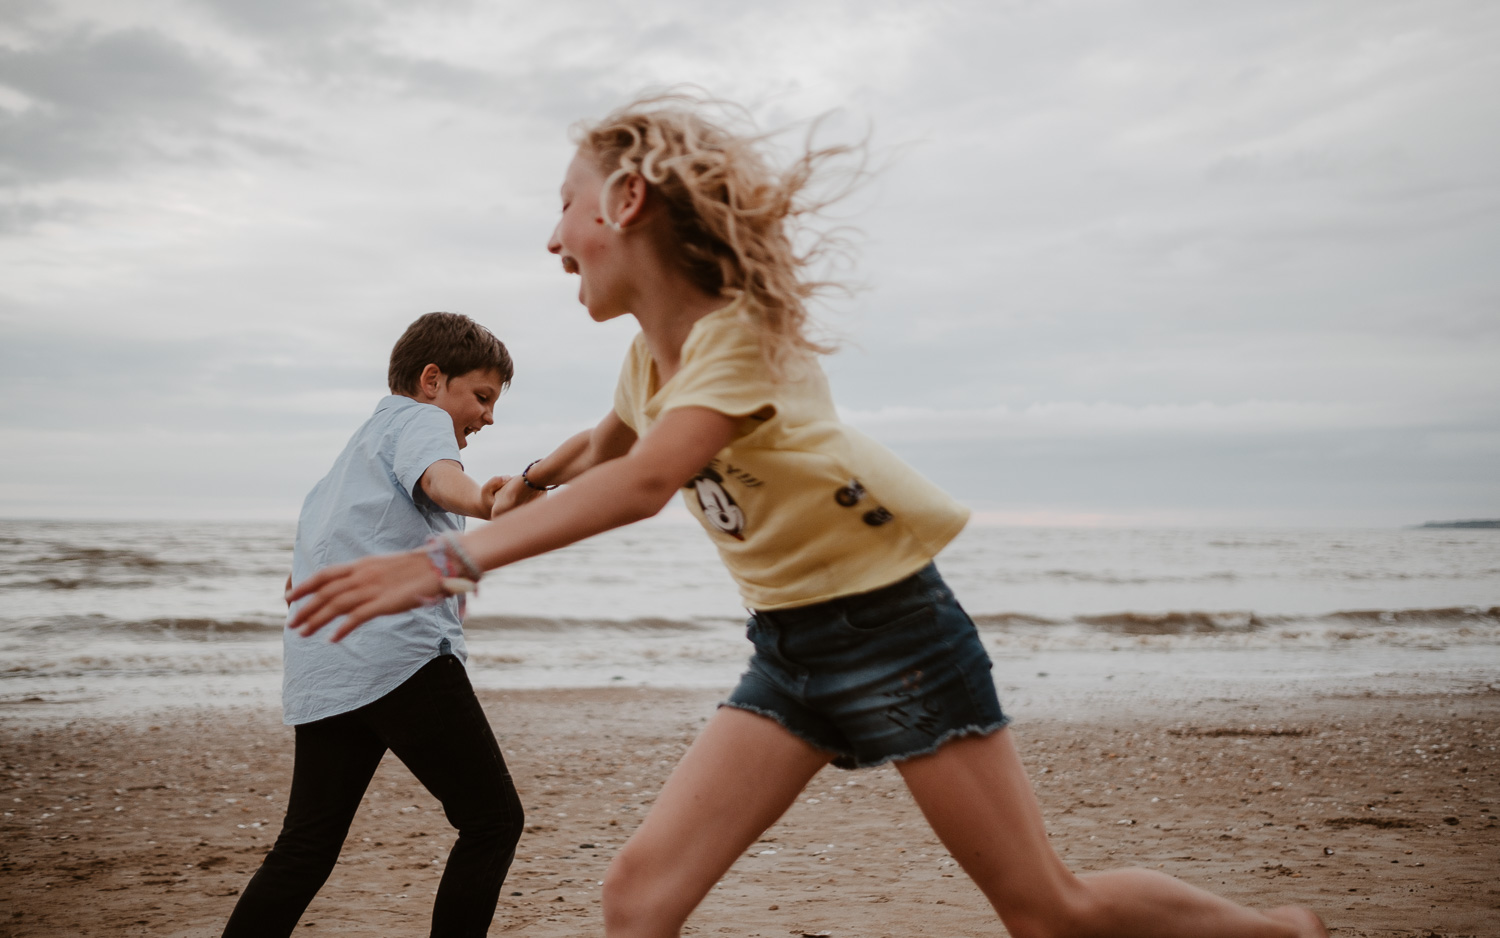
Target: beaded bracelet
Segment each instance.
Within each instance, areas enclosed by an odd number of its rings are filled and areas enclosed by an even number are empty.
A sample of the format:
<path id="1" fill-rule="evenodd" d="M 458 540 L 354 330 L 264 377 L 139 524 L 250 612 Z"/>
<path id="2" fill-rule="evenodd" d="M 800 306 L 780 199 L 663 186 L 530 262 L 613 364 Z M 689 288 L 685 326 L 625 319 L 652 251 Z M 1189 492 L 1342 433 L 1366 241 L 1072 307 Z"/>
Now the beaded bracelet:
<path id="1" fill-rule="evenodd" d="M 484 572 L 475 562 L 472 557 L 463 547 L 456 532 L 449 531 L 441 535 L 441 539 L 451 557 L 457 558 L 467 576 L 477 583 L 483 576 Z"/>
<path id="2" fill-rule="evenodd" d="M 471 592 L 478 593 L 478 577 L 471 578 L 454 575 L 460 571 L 454 569 L 454 544 L 446 537 L 433 536 L 424 543 L 424 550 L 429 561 L 440 578 L 440 593 L 426 600 L 429 605 L 439 603 L 451 596 L 461 596 Z M 461 555 L 462 565 L 465 569 L 461 572 L 470 573 L 470 567 L 476 569 L 461 548 L 457 548 Z"/>
<path id="3" fill-rule="evenodd" d="M 521 474 L 524 484 L 529 488 L 536 491 L 550 491 L 558 488 L 560 484 L 542 485 L 538 485 L 532 482 L 529 478 L 529 470 L 542 460 L 539 458 L 528 464 Z"/>

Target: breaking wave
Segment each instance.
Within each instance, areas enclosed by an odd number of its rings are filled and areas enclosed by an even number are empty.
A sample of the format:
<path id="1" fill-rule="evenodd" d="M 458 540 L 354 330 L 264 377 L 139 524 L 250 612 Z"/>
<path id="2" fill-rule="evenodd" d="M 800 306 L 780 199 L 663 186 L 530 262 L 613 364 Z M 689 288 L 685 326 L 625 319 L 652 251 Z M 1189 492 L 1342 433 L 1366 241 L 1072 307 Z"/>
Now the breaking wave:
<path id="1" fill-rule="evenodd" d="M 1340 611 L 1321 616 L 1260 615 L 1242 611 L 1173 611 L 1158 613 L 1133 612 L 1053 618 L 1015 612 L 975 615 L 972 620 L 985 633 L 1069 631 L 1138 636 L 1232 635 L 1295 627 L 1337 631 L 1354 628 L 1424 628 L 1500 627 L 1499 606 L 1422 609 Z M 102 614 L 0 620 L 0 634 L 111 636 L 124 639 L 202 641 L 279 636 L 284 623 L 279 616 L 113 618 Z M 697 633 L 737 633 L 743 620 L 726 617 L 689 619 L 662 617 L 608 618 L 485 615 L 469 617 L 464 630 L 478 637 L 512 633 L 576 633 L 604 631 L 644 634 Z"/>

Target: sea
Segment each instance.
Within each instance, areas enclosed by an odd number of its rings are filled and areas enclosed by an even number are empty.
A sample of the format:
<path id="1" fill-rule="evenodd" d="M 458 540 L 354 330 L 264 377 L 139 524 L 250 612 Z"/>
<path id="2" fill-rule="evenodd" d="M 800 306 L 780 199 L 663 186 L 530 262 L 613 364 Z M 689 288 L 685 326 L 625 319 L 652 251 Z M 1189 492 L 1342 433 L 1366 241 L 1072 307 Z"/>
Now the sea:
<path id="1" fill-rule="evenodd" d="M 1003 701 L 1090 700 L 1110 705 L 1321 692 L 1453 693 L 1500 689 L 1500 529 L 1161 529 L 1008 527 L 975 524 L 946 549 L 937 561 L 990 650 Z M 107 522 L 0 520 L 0 720 L 140 714 L 177 706 L 279 706 L 285 582 L 295 527 L 285 522 Z M 659 687 L 729 688 L 744 668 L 749 647 L 743 636 L 746 614 L 706 535 L 691 523 L 660 521 L 639 523 L 487 576 L 466 620 L 471 678 L 479 688 Z"/>

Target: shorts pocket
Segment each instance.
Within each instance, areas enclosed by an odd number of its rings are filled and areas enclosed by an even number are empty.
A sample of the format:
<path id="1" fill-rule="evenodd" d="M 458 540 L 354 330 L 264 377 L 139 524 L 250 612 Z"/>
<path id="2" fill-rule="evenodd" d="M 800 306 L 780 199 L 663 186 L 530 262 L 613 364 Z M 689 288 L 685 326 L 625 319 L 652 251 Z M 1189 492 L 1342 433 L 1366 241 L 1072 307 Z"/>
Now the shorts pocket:
<path id="1" fill-rule="evenodd" d="M 936 617 L 936 609 L 931 603 L 925 603 L 915 608 L 890 610 L 890 615 L 882 615 L 876 610 L 861 610 L 857 615 L 844 615 L 844 624 L 853 631 L 866 634 L 891 632 L 930 625 Z"/>

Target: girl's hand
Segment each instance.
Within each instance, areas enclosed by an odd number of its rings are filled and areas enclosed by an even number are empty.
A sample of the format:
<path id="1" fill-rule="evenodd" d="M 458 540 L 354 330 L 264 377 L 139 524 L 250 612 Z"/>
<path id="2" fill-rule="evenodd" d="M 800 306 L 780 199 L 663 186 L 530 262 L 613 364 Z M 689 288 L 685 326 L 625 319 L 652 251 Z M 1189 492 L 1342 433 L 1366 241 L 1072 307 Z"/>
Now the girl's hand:
<path id="1" fill-rule="evenodd" d="M 488 518 L 493 516 L 496 496 L 514 477 L 503 475 L 498 475 L 491 478 L 481 486 L 481 507 L 483 511 L 483 517 Z"/>
<path id="2" fill-rule="evenodd" d="M 441 580 L 424 550 L 366 557 L 352 563 L 325 568 L 303 582 L 290 595 L 291 602 L 310 596 L 289 622 L 287 627 L 296 629 L 304 636 L 310 636 L 339 616 L 347 616 L 330 639 L 336 643 L 370 618 L 419 608 L 429 598 L 443 595 Z"/>
<path id="3" fill-rule="evenodd" d="M 494 494 L 491 512 L 491 519 L 545 494 L 543 492 L 526 485 L 521 474 L 508 479 L 504 485 Z"/>

